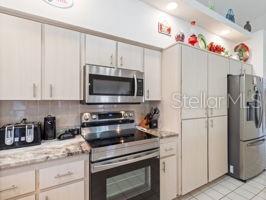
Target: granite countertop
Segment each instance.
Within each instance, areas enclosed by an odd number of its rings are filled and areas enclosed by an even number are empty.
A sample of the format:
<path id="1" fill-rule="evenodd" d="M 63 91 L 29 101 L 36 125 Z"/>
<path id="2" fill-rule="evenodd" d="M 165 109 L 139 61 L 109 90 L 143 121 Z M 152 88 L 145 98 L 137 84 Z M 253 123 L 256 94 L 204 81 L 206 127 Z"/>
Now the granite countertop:
<path id="1" fill-rule="evenodd" d="M 55 140 L 49 141 L 45 141 L 40 145 L 29 147 L 0 151 L 0 170 L 9 169 L 15 167 L 19 167 L 27 165 L 40 163 L 42 162 L 54 160 L 68 157 L 81 154 L 89 154 L 90 150 L 90 146 L 86 142 L 81 136 L 77 136 L 76 138 L 68 140 L 61 141 Z"/>
<path id="2" fill-rule="evenodd" d="M 140 130 L 150 134 L 156 136 L 161 139 L 172 137 L 177 137 L 180 135 L 177 133 L 172 131 L 168 131 L 157 129 L 145 129 L 141 127 L 136 127 Z"/>

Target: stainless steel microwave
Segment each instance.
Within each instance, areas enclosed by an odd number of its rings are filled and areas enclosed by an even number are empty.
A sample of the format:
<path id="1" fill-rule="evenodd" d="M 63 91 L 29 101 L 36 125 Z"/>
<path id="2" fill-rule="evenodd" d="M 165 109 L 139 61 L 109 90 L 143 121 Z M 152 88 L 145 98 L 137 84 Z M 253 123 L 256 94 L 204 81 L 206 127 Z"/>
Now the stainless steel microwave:
<path id="1" fill-rule="evenodd" d="M 127 104 L 142 103 L 144 100 L 144 73 L 139 71 L 115 68 L 106 67 L 93 65 L 84 65 L 84 81 L 83 104 Z"/>

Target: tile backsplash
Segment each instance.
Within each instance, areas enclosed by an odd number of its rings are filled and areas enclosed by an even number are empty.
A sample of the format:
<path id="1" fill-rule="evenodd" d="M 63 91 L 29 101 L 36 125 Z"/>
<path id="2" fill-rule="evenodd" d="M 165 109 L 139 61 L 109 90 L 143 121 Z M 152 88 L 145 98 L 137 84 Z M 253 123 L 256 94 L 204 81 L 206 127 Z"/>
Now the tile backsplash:
<path id="1" fill-rule="evenodd" d="M 50 114 L 56 117 L 57 128 L 60 129 L 75 127 L 80 125 L 80 113 L 87 112 L 117 111 L 122 110 L 131 110 L 135 111 L 137 123 L 141 120 L 150 109 L 151 104 L 147 103 L 134 105 L 83 105 L 78 101 L 0 101 L 0 126 L 5 124 L 10 123 L 20 122 L 23 118 L 27 118 L 29 122 L 30 121 L 39 121 L 43 123 L 44 117 Z"/>

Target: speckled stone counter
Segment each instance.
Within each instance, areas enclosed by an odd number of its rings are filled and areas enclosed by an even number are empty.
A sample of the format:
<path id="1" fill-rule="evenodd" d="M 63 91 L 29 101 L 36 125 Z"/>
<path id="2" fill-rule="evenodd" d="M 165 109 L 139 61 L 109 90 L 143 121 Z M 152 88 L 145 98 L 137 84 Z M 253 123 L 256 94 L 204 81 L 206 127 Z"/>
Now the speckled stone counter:
<path id="1" fill-rule="evenodd" d="M 143 129 L 141 128 L 139 129 L 147 133 L 151 134 L 160 138 L 160 139 L 172 137 L 178 137 L 179 135 L 178 133 L 169 131 L 166 131 L 158 129 Z"/>
<path id="2" fill-rule="evenodd" d="M 44 141 L 41 145 L 16 149 L 0 151 L 0 170 L 8 169 L 16 167 L 19 167 L 27 165 L 40 163 L 42 162 L 54 160 L 68 157 L 81 154 L 89 154 L 90 150 L 90 146 L 86 142 L 81 136 L 77 136 L 76 138 L 68 140 L 60 141 L 56 140 L 48 141 Z"/>

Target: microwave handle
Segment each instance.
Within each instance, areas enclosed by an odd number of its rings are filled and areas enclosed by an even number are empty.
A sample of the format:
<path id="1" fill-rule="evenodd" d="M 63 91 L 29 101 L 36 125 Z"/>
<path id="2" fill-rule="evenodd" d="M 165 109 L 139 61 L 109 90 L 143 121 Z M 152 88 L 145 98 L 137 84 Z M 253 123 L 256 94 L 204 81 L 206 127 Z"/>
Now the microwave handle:
<path id="1" fill-rule="evenodd" d="M 136 74 L 133 75 L 134 79 L 134 84 L 135 82 L 134 89 L 134 98 L 138 97 L 137 96 L 137 88 L 138 90 L 137 79 Z"/>

